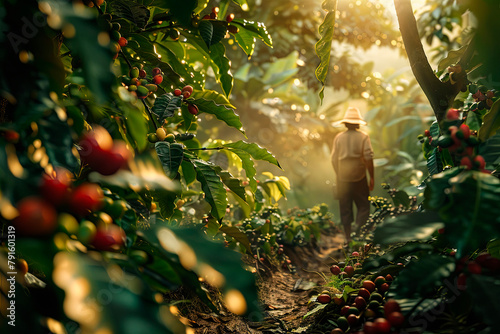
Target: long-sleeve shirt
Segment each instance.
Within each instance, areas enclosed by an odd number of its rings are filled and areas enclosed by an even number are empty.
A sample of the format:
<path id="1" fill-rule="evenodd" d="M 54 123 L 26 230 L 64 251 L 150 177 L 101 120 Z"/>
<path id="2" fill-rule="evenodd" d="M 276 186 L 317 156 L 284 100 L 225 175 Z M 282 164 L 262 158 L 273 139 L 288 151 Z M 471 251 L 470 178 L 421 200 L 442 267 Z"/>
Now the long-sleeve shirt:
<path id="1" fill-rule="evenodd" d="M 366 168 L 365 161 L 373 159 L 373 151 L 369 137 L 366 133 L 352 129 L 353 130 L 348 130 L 337 135 L 334 140 L 331 158 L 332 160 L 332 164 L 337 175 L 337 180 L 345 182 L 354 182 L 362 180 L 366 175 Z"/>

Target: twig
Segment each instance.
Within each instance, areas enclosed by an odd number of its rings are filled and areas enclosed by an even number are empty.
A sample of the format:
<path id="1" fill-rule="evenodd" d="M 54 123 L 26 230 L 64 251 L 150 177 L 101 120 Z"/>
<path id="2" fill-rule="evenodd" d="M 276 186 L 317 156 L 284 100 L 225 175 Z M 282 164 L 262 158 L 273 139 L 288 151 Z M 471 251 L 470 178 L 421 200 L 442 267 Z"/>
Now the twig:
<path id="1" fill-rule="evenodd" d="M 91 0 L 94 5 L 94 8 L 95 6 L 101 15 L 104 13 L 101 9 L 97 4 L 95 0 Z"/>
<path id="2" fill-rule="evenodd" d="M 125 60 L 130 70 L 132 67 L 132 65 L 128 59 L 125 55 L 125 52 L 124 54 L 123 49 L 120 49 L 120 53 L 121 55 Z"/>
<path id="3" fill-rule="evenodd" d="M 158 127 L 156 123 L 152 113 L 149 107 L 146 103 L 144 99 L 141 99 L 142 102 L 152 122 L 156 131 L 158 128 Z"/>
<path id="4" fill-rule="evenodd" d="M 224 147 L 217 147 L 211 148 L 203 147 L 201 148 L 189 148 L 187 149 L 191 151 L 200 150 L 204 150 L 202 151 L 209 150 L 221 150 L 226 148 Z"/>

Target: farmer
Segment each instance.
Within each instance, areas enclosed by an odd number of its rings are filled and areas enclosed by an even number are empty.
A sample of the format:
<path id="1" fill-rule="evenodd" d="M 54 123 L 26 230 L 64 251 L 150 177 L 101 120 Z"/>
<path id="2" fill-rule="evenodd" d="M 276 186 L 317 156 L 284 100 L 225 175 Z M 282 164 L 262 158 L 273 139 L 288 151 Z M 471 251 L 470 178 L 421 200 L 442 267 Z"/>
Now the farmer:
<path id="1" fill-rule="evenodd" d="M 353 207 L 353 202 L 355 203 L 357 210 L 355 230 L 357 230 L 366 223 L 370 213 L 369 192 L 373 190 L 374 186 L 374 176 L 373 151 L 369 136 L 365 133 L 359 130 L 360 125 L 366 125 L 366 122 L 362 119 L 359 109 L 350 106 L 346 111 L 343 119 L 337 122 L 337 124 L 344 124 L 348 130 L 337 135 L 334 140 L 331 156 L 331 161 L 336 174 L 337 184 L 337 197 L 339 201 L 341 220 L 344 230 L 347 246 L 351 240 L 351 225 L 354 220 Z M 369 180 L 367 180 L 366 172 L 368 169 Z"/>

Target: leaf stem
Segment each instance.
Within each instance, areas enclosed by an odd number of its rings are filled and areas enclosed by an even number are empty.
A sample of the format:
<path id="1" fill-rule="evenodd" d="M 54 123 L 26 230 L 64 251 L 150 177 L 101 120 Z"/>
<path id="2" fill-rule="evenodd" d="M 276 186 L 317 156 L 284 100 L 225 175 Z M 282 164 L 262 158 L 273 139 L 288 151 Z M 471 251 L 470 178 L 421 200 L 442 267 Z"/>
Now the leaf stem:
<path id="1" fill-rule="evenodd" d="M 195 148 L 189 148 L 186 150 L 192 151 L 203 150 L 201 151 L 212 150 L 221 150 L 226 148 L 221 146 L 220 147 L 208 148 L 209 147 Z"/>
<path id="2" fill-rule="evenodd" d="M 179 25 L 168 25 L 170 26 L 165 26 L 150 28 L 142 30 L 141 32 L 153 32 L 160 31 L 168 29 L 177 28 L 182 27 Z"/>
<path id="3" fill-rule="evenodd" d="M 121 55 L 125 60 L 130 70 L 132 67 L 132 65 L 128 59 L 125 55 L 125 52 L 124 54 L 123 49 L 120 49 L 120 53 Z"/>
<path id="4" fill-rule="evenodd" d="M 152 113 L 149 107 L 146 103 L 144 99 L 141 99 L 142 102 L 152 122 L 156 131 L 158 128 L 158 127 L 156 123 Z"/>

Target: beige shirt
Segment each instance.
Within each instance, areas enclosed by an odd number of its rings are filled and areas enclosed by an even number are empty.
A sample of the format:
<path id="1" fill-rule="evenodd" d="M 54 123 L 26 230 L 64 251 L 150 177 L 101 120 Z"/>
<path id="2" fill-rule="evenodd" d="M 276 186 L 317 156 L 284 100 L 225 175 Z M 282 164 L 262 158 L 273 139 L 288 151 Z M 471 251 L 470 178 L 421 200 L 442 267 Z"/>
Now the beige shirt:
<path id="1" fill-rule="evenodd" d="M 334 168 L 337 174 L 337 181 L 354 182 L 362 180 L 366 175 L 366 169 L 365 160 L 373 160 L 373 151 L 369 137 L 366 133 L 356 130 L 348 130 L 336 136 L 333 143 L 333 148 L 331 157 Z"/>

